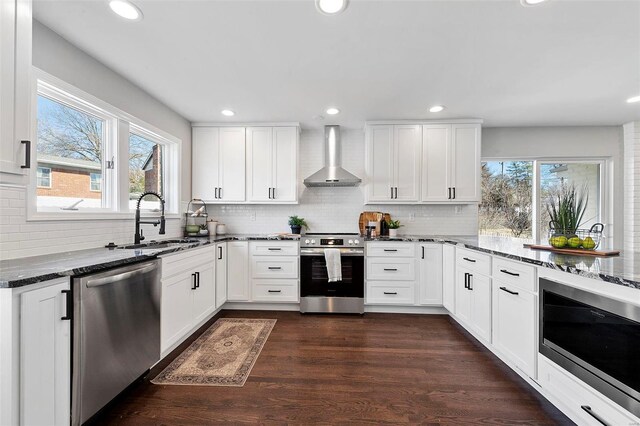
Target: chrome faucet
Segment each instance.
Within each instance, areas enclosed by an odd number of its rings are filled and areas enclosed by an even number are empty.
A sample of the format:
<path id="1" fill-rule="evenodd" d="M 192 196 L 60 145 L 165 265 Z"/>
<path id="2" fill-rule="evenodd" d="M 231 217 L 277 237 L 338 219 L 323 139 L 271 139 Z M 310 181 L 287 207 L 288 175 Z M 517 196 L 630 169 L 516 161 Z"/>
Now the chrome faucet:
<path id="1" fill-rule="evenodd" d="M 165 202 L 159 194 L 155 192 L 149 191 L 150 192 L 145 192 L 138 198 L 137 203 L 135 217 L 135 227 L 134 244 L 139 244 L 145 238 L 140 227 L 141 224 L 151 224 L 155 226 L 160 225 L 159 234 L 165 234 L 165 215 L 164 210 L 165 206 Z M 140 204 L 143 198 L 148 195 L 152 195 L 156 197 L 160 200 L 161 206 L 161 215 L 159 220 L 141 220 L 140 213 Z"/>

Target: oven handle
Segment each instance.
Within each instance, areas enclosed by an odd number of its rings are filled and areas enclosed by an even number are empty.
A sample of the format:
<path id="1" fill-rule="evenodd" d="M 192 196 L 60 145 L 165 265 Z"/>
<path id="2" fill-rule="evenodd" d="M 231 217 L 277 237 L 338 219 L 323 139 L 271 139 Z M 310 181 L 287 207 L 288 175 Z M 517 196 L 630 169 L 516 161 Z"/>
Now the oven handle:
<path id="1" fill-rule="evenodd" d="M 300 256 L 324 256 L 324 249 L 320 248 L 300 248 Z M 364 257 L 364 249 L 341 248 L 340 251 L 341 256 L 359 256 Z"/>

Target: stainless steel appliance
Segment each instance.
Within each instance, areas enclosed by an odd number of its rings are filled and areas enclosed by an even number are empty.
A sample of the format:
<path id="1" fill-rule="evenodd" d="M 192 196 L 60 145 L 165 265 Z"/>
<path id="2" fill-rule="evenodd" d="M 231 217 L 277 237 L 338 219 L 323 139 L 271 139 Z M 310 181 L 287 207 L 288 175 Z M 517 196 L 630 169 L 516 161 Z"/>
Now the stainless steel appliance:
<path id="1" fill-rule="evenodd" d="M 85 422 L 129 385 L 146 372 L 160 357 L 160 277 L 159 260 L 135 264 L 74 279 L 72 288 L 74 304 L 73 317 L 72 384 L 72 425 L 79 425 Z"/>
<path id="2" fill-rule="evenodd" d="M 301 238 L 300 271 L 301 275 L 300 288 L 300 313 L 364 313 L 364 240 L 357 234 L 308 234 Z M 338 248 L 341 253 L 342 281 L 334 282 L 329 282 L 324 252 L 324 248 Z"/>
<path id="3" fill-rule="evenodd" d="M 342 154 L 341 149 L 340 126 L 334 125 L 327 125 L 325 128 L 325 134 L 324 167 L 304 180 L 305 187 L 350 187 L 357 186 L 361 183 L 361 179 L 346 170 L 342 168 Z"/>
<path id="4" fill-rule="evenodd" d="M 540 323 L 539 346 L 540 353 L 547 357 L 626 409 L 636 415 L 640 415 L 640 369 L 637 364 L 640 359 L 640 307 L 632 304 L 598 295 L 553 281 L 541 278 L 539 282 Z M 582 408 L 597 419 L 597 414 L 592 412 L 590 407 L 585 404 Z"/>

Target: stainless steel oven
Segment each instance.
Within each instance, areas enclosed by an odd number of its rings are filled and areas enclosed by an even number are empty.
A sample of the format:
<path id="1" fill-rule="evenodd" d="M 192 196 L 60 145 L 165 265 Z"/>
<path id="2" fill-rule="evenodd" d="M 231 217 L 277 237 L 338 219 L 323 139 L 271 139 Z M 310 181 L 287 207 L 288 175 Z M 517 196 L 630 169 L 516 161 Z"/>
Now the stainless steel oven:
<path id="1" fill-rule="evenodd" d="M 358 234 L 308 234 L 301 240 L 300 259 L 300 272 L 301 276 L 300 287 L 300 313 L 364 313 L 364 243 Z M 324 252 L 325 248 L 336 248 L 340 250 L 342 281 L 329 282 Z"/>
<path id="2" fill-rule="evenodd" d="M 553 281 L 541 278 L 539 282 L 540 286 L 540 319 L 539 352 L 544 355 L 629 411 L 640 416 L 640 307 L 632 304 L 599 295 Z"/>

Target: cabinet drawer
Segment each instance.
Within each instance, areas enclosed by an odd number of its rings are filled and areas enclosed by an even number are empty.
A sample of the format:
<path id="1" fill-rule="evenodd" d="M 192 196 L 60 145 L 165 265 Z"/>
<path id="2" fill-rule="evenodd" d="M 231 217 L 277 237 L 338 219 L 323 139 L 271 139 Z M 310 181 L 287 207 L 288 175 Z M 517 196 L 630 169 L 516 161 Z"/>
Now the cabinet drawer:
<path id="1" fill-rule="evenodd" d="M 411 258 L 367 258 L 367 280 L 406 281 L 410 281 L 415 280 L 415 259 Z"/>
<path id="2" fill-rule="evenodd" d="M 366 304 L 373 304 L 406 305 L 413 305 L 415 302 L 415 293 L 414 282 L 406 282 L 406 286 L 400 286 L 399 283 L 382 281 L 368 281 L 367 284 Z"/>
<path id="3" fill-rule="evenodd" d="M 543 356 L 539 354 L 539 381 L 543 388 L 555 396 L 561 403 L 564 408 L 569 411 L 568 415 L 579 424 L 590 425 L 597 425 L 601 424 L 582 407 L 588 408 L 594 414 L 610 425 L 629 425 L 638 424 L 638 418 L 633 415 L 586 385 L 578 379 Z"/>
<path id="4" fill-rule="evenodd" d="M 462 266 L 473 271 L 487 276 L 491 276 L 491 255 L 483 254 L 479 252 L 462 248 L 458 248 L 456 251 L 456 261 L 457 265 Z"/>
<path id="5" fill-rule="evenodd" d="M 298 293 L 299 286 L 297 280 L 259 279 L 254 279 L 252 282 L 252 287 L 253 301 L 266 302 L 299 302 Z"/>
<path id="6" fill-rule="evenodd" d="M 536 272 L 535 267 L 525 264 L 522 262 L 516 262 L 504 259 L 498 257 L 494 257 L 493 262 L 493 269 L 492 276 L 507 284 L 515 286 L 527 291 L 536 292 Z"/>
<path id="7" fill-rule="evenodd" d="M 254 256 L 252 259 L 252 277 L 263 279 L 269 278 L 298 279 L 299 261 L 299 257 L 295 256 L 281 256 L 277 257 L 273 256 Z"/>
<path id="8" fill-rule="evenodd" d="M 208 245 L 202 248 L 193 249 L 161 256 L 162 275 L 162 279 L 165 279 L 186 271 L 193 272 L 193 270 L 209 263 L 215 263 L 216 255 L 215 245 Z"/>
<path id="9" fill-rule="evenodd" d="M 415 243 L 399 243 L 377 242 L 367 243 L 367 256 L 372 257 L 415 257 Z"/>
<path id="10" fill-rule="evenodd" d="M 299 254 L 298 243 L 297 241 L 262 241 L 258 242 L 250 242 L 250 254 L 253 256 L 296 256 Z"/>

